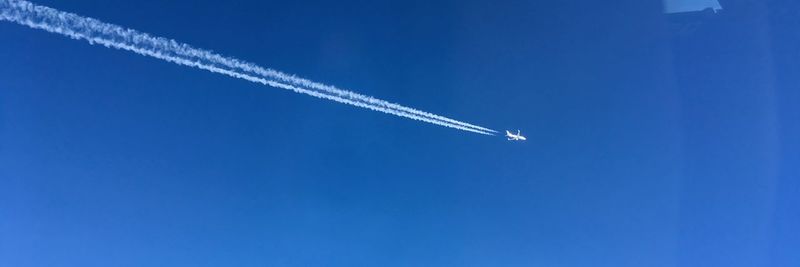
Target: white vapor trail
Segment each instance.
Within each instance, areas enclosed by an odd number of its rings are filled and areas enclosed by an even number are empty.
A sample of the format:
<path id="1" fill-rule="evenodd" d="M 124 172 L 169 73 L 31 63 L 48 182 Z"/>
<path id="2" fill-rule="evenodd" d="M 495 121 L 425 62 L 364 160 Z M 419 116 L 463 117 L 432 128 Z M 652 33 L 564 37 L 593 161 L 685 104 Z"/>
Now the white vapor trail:
<path id="1" fill-rule="evenodd" d="M 355 106 L 443 126 L 486 135 L 494 135 L 497 131 L 418 110 L 342 89 L 301 78 L 232 58 L 219 55 L 207 50 L 199 49 L 167 38 L 157 37 L 97 20 L 19 0 L 0 0 L 0 19 L 13 22 L 33 28 L 67 36 L 74 39 L 85 40 L 92 44 L 98 44 L 156 58 L 181 65 L 193 67 L 261 84 L 292 91 Z"/>

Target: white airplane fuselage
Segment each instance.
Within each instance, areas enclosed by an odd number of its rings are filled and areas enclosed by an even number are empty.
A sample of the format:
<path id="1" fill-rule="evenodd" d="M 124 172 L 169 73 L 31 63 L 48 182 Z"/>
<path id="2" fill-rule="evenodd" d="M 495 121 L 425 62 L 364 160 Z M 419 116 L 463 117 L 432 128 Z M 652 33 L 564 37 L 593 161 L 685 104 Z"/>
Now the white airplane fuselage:
<path id="1" fill-rule="evenodd" d="M 517 134 L 514 134 L 507 130 L 506 131 L 506 136 L 508 139 L 509 140 L 518 141 L 522 141 L 527 140 L 526 137 L 522 136 L 519 130 L 518 130 Z"/>

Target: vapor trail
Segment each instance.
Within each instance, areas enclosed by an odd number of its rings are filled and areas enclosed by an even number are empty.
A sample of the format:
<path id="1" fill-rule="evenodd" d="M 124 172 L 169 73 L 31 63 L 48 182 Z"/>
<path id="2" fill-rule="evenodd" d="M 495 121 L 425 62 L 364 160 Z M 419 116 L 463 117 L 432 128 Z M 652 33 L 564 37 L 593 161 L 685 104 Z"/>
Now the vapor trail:
<path id="1" fill-rule="evenodd" d="M 222 56 L 207 50 L 198 49 L 170 39 L 155 37 L 130 29 L 69 13 L 19 0 L 0 0 L 0 20 L 6 20 L 34 28 L 64 35 L 74 39 L 85 40 L 92 44 L 98 44 L 160 59 L 182 65 L 194 67 L 229 76 L 338 102 L 456 129 L 493 136 L 497 131 L 418 110 L 331 86 L 300 78 L 233 58 Z"/>

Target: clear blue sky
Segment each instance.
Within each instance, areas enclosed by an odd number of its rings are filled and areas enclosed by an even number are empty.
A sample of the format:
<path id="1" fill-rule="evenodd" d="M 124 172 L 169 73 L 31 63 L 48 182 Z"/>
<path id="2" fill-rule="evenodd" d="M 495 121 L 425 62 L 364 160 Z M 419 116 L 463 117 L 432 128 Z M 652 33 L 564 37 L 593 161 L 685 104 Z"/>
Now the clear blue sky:
<path id="1" fill-rule="evenodd" d="M 800 241 L 800 137 L 798 21 L 790 2 L 756 6 L 723 5 L 724 13 L 676 30 L 657 1 L 476 1 L 243 1 L 77 0 L 35 2 L 176 40 L 319 81 L 495 129 L 522 129 L 530 141 L 519 143 L 444 128 L 330 102 L 66 38 L 7 22 L 0 22 L 0 266 L 798 266 Z"/>

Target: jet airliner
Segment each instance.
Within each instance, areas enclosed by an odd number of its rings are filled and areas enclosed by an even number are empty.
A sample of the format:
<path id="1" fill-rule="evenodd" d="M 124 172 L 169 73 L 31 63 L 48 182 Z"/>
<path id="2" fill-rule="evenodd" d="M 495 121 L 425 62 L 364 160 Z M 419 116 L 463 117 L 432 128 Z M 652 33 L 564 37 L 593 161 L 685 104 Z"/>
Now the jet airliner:
<path id="1" fill-rule="evenodd" d="M 519 130 L 518 129 L 517 134 L 514 134 L 507 130 L 506 131 L 506 138 L 507 136 L 508 140 L 517 141 L 522 141 L 527 140 L 526 137 L 522 136 Z"/>

